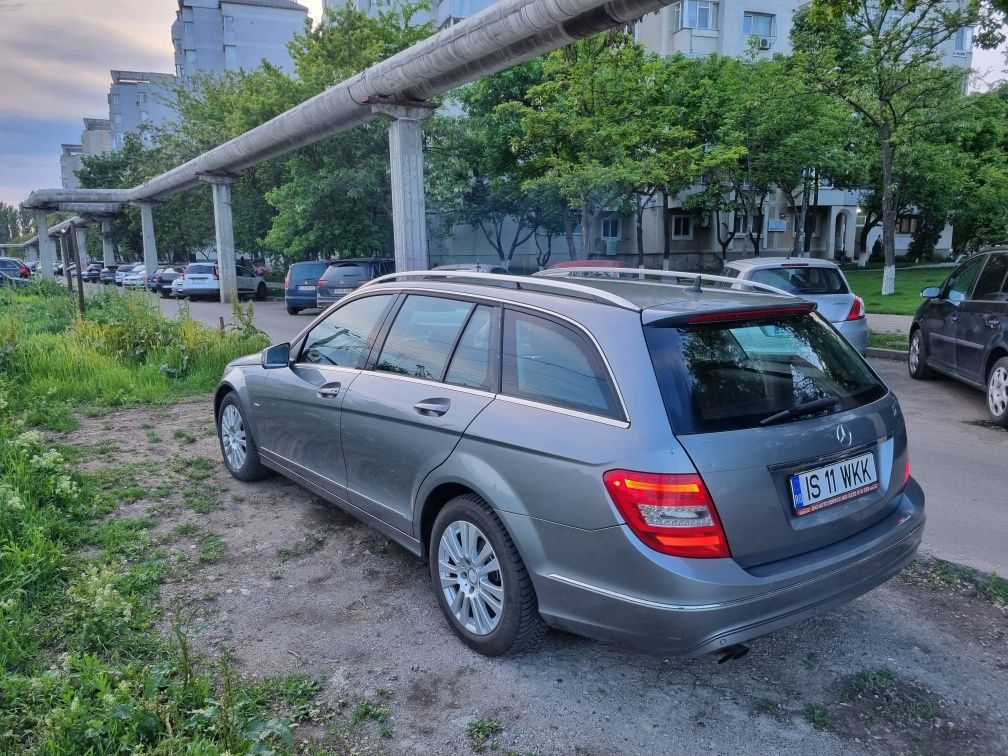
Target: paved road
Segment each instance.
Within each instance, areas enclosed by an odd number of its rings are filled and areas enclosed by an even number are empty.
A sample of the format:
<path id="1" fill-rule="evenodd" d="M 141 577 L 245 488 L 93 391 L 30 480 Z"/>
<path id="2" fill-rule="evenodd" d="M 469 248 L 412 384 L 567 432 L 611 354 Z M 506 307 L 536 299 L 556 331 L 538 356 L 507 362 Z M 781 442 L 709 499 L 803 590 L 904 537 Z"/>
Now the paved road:
<path id="1" fill-rule="evenodd" d="M 926 491 L 929 522 L 925 537 L 925 549 L 931 554 L 989 572 L 1008 575 L 1008 468 L 1003 462 L 1008 458 L 1008 432 L 987 425 L 983 394 L 949 379 L 939 378 L 924 382 L 911 381 L 902 362 L 873 359 L 872 364 L 899 398 L 908 425 L 913 473 Z M 254 303 L 256 323 L 277 343 L 291 339 L 310 323 L 317 311 L 309 311 L 298 316 L 288 315 L 281 300 Z M 230 308 L 215 302 L 192 302 L 192 316 L 215 326 L 223 316 L 230 323 Z M 163 310 L 169 314 L 177 313 L 178 303 L 172 300 L 161 300 Z"/>
<path id="2" fill-rule="evenodd" d="M 874 331 L 887 332 L 900 332 L 908 335 L 913 320 L 913 316 L 901 315 L 895 315 L 877 314 L 867 313 L 867 317 L 869 328 Z"/>

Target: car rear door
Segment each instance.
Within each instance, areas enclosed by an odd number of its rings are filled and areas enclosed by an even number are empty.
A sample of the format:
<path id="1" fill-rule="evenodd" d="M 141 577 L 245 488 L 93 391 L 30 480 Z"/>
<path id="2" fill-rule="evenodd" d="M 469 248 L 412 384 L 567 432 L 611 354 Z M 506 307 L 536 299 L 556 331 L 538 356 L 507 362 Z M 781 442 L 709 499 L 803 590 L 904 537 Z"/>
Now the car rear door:
<path id="1" fill-rule="evenodd" d="M 347 390 L 359 376 L 376 334 L 396 296 L 388 292 L 354 299 L 346 303 L 317 323 L 307 335 L 291 367 L 265 371 L 263 382 L 249 388 L 256 418 L 257 439 L 265 458 L 275 462 L 339 500 L 347 502 L 346 471 L 340 440 L 341 409 Z"/>
<path id="2" fill-rule="evenodd" d="M 993 253 L 989 255 L 967 300 L 960 306 L 957 320 L 956 343 L 957 372 L 960 377 L 978 384 L 985 383 L 986 359 L 992 345 L 1000 339 L 1002 323 L 1005 319 L 1007 303 L 1002 292 L 1008 273 L 1008 254 Z"/>
<path id="3" fill-rule="evenodd" d="M 341 435 L 351 504 L 413 537 L 413 497 L 427 474 L 446 460 L 473 419 L 492 401 L 496 387 L 495 348 L 496 319 L 494 307 L 463 298 L 409 294 L 403 301 L 369 368 L 352 383 L 343 400 Z"/>
<path id="4" fill-rule="evenodd" d="M 645 325 L 645 334 L 672 428 L 708 488 L 725 531 L 733 559 L 749 569 L 786 560 L 857 535 L 894 511 L 906 482 L 907 442 L 903 419 L 894 397 L 849 344 L 815 314 L 783 318 L 769 315 L 760 319 L 690 326 Z M 836 404 L 766 422 L 768 418 L 801 404 L 836 397 Z"/>

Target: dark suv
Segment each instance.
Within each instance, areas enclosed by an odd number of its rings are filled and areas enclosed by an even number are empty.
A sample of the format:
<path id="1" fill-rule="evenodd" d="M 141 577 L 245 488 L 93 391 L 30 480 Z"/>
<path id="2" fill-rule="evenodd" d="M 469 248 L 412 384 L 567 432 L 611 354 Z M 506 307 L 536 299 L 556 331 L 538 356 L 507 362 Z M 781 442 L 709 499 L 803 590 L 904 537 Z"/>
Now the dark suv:
<path id="1" fill-rule="evenodd" d="M 284 281 L 284 293 L 287 312 L 292 315 L 297 315 L 303 310 L 317 307 L 317 287 L 319 280 L 326 271 L 329 264 L 329 260 L 296 262 L 292 264 L 288 270 Z"/>
<path id="2" fill-rule="evenodd" d="M 572 278 L 570 269 L 530 277 L 449 271 L 421 271 L 385 277 L 358 288 L 312 322 L 295 340 L 230 363 L 214 399 L 220 446 L 230 474 L 247 482 L 274 470 L 345 509 L 428 562 L 432 588 L 450 626 L 470 647 L 490 656 L 531 644 L 549 626 L 664 654 L 742 653 L 736 645 L 846 603 L 896 575 L 913 557 L 924 530 L 924 494 L 910 475 L 906 429 L 897 399 L 842 335 L 806 301 L 745 281 L 750 291 L 614 278 L 627 276 L 701 281 L 696 274 L 605 269 L 611 277 Z M 320 594 L 318 622 L 332 622 L 334 608 Z"/>
<path id="3" fill-rule="evenodd" d="M 333 304 L 363 284 L 371 280 L 395 272 L 394 260 L 387 258 L 357 258 L 331 261 L 317 284 L 317 306 L 324 307 Z"/>
<path id="4" fill-rule="evenodd" d="M 927 287 L 920 294 L 928 299 L 918 309 L 911 328 L 908 361 L 909 374 L 916 379 L 929 378 L 935 370 L 987 391 L 987 410 L 992 421 L 1008 427 L 1008 250 L 993 250 L 969 258 L 954 270 L 940 287 Z"/>

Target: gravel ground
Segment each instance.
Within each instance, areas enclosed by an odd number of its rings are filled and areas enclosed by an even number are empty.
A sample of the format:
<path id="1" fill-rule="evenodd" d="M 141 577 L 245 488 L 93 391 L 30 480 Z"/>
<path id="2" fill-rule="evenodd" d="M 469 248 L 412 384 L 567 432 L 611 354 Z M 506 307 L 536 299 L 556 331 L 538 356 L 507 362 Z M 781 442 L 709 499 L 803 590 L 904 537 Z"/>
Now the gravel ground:
<path id="1" fill-rule="evenodd" d="M 553 631 L 538 648 L 517 657 L 486 660 L 455 640 L 437 607 L 423 563 L 333 506 L 278 476 L 252 485 L 232 480 L 221 463 L 208 400 L 87 419 L 66 441 L 95 446 L 103 467 L 142 462 L 144 483 L 154 496 L 121 506 L 120 516 L 149 516 L 157 523 L 152 533 L 177 565 L 161 594 L 169 615 L 184 616 L 194 648 L 212 655 L 231 649 L 240 668 L 253 676 L 302 672 L 325 682 L 312 722 L 297 731 L 299 738 L 317 741 L 337 752 L 452 754 L 491 749 L 505 753 L 582 754 L 685 752 L 785 754 L 908 753 L 1008 753 L 1008 726 L 1002 712 L 1008 686 L 1008 611 L 968 587 L 931 580 L 926 569 L 896 579 L 839 610 L 753 642 L 746 658 L 720 665 L 711 657 L 689 660 L 654 657 Z M 387 708 L 389 727 L 367 720 L 352 725 L 348 712 L 363 698 Z M 469 725 L 492 718 L 483 741 Z"/>

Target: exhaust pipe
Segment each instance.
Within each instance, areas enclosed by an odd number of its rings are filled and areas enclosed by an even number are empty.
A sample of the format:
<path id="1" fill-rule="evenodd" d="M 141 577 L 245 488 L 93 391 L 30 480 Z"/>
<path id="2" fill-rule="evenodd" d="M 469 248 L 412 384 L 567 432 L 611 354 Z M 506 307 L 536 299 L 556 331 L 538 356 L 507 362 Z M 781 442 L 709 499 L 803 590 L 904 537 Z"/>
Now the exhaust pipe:
<path id="1" fill-rule="evenodd" d="M 749 653 L 749 647 L 743 644 L 734 644 L 721 650 L 721 655 L 718 659 L 718 664 L 723 664 L 726 662 L 740 659 Z"/>

